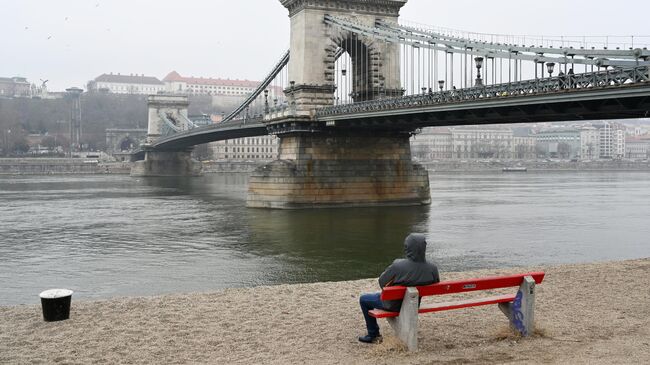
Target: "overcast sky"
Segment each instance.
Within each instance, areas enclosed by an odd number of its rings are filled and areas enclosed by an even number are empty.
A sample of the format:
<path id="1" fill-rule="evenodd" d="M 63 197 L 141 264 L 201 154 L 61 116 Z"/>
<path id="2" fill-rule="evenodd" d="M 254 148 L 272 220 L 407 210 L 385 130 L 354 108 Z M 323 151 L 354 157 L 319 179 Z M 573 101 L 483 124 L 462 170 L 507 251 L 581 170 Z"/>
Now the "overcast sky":
<path id="1" fill-rule="evenodd" d="M 41 79 L 49 79 L 49 90 L 59 90 L 72 86 L 83 87 L 87 81 L 103 73 L 144 74 L 161 78 L 174 69 L 184 76 L 199 76 L 258 80 L 264 77 L 289 45 L 289 21 L 287 11 L 275 0 L 0 0 L 1 19 L 0 24 L 0 77 L 23 76 L 36 83 Z M 552 35 L 629 35 L 646 36 L 640 43 L 650 44 L 650 30 L 647 25 L 650 15 L 650 0 L 591 1 L 567 0 L 524 1 L 520 0 L 481 1 L 459 0 L 409 0 L 401 14 L 402 19 L 430 25 L 484 33 Z"/>

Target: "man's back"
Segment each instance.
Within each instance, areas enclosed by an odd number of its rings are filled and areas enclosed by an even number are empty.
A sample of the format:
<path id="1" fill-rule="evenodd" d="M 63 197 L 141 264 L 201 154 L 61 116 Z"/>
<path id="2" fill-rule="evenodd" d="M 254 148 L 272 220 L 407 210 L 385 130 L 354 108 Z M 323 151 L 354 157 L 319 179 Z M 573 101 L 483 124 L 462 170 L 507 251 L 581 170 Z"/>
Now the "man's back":
<path id="1" fill-rule="evenodd" d="M 379 284 L 381 288 L 388 286 L 416 286 L 433 284 L 440 281 L 438 270 L 435 264 L 427 261 L 425 256 L 426 250 L 426 241 L 424 236 L 420 234 L 410 234 L 404 242 L 406 259 L 397 259 L 383 272 L 379 278 Z M 392 311 L 399 311 L 401 306 L 401 301 L 383 301 L 384 309 Z"/>

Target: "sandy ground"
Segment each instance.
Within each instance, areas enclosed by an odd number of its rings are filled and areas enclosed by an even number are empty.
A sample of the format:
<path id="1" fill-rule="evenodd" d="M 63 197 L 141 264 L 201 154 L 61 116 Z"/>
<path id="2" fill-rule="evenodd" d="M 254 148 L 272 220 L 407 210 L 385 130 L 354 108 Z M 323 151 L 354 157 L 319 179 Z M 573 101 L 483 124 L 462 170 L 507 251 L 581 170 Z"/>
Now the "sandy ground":
<path id="1" fill-rule="evenodd" d="M 0 307 L 0 364 L 52 363 L 99 364 L 129 363 L 152 364 L 202 363 L 225 364 L 443 364 L 544 363 L 581 364 L 650 364 L 650 259 L 578 265 L 454 273 L 443 273 L 443 280 L 538 270 L 547 271 L 545 282 L 537 288 L 537 335 L 522 340 L 509 332 L 506 319 L 495 305 L 421 315 L 419 334 L 420 352 L 407 354 L 384 320 L 380 321 L 385 340 L 381 345 L 368 345 L 357 342 L 356 337 L 365 331 L 358 305 L 359 292 L 376 291 L 376 280 L 372 280 L 234 289 L 205 293 L 83 302 L 74 300 L 70 320 L 48 323 L 43 321 L 40 306 Z"/>

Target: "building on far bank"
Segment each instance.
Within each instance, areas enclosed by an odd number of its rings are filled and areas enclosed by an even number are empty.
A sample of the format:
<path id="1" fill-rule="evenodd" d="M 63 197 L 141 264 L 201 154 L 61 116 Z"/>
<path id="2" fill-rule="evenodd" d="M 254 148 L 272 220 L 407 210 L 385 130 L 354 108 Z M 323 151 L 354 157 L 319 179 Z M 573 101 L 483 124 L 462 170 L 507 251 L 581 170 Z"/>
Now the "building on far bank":
<path id="1" fill-rule="evenodd" d="M 513 131 L 513 155 L 512 155 L 514 159 L 536 159 L 536 148 L 537 138 L 532 133 L 531 128 L 514 128 Z"/>
<path id="2" fill-rule="evenodd" d="M 604 159 L 610 159 L 623 158 L 625 155 L 625 138 L 626 130 L 625 126 L 620 123 L 604 121 L 593 126 L 599 130 L 599 158 Z"/>
<path id="3" fill-rule="evenodd" d="M 124 153 L 129 153 L 137 148 L 146 137 L 147 133 L 147 129 L 131 128 L 110 128 L 106 130 L 106 152 L 112 155 Z"/>
<path id="4" fill-rule="evenodd" d="M 103 74 L 97 77 L 89 84 L 97 91 L 105 91 L 117 94 L 141 94 L 145 95 L 154 94 L 165 91 L 165 84 L 155 77 L 135 74 L 125 75 L 109 73 L 111 74 Z"/>
<path id="5" fill-rule="evenodd" d="M 221 79 L 217 78 L 189 77 L 184 77 L 175 71 L 171 71 L 163 80 L 166 91 L 174 93 L 186 93 L 192 95 L 237 95 L 242 96 L 250 94 L 259 85 L 259 81 Z"/>
<path id="6" fill-rule="evenodd" d="M 411 152 L 414 159 L 421 161 L 441 160 L 452 159 L 452 134 L 449 128 L 442 128 L 428 127 L 422 129 L 420 133 L 413 136 L 410 141 L 411 147 Z"/>
<path id="7" fill-rule="evenodd" d="M 26 78 L 22 77 L 13 77 L 9 78 L 5 77 L 0 77 L 0 98 L 31 97 L 31 85 Z"/>
<path id="8" fill-rule="evenodd" d="M 650 158 L 650 135 L 640 135 L 633 137 L 627 137 L 625 143 L 625 157 L 629 159 L 636 160 L 646 160 Z"/>
<path id="9" fill-rule="evenodd" d="M 450 129 L 452 136 L 452 158 L 457 159 L 487 159 L 491 158 L 500 159 L 512 159 L 513 154 L 514 142 L 513 131 L 509 128 L 498 126 L 471 126 L 469 127 L 456 127 Z"/>
<path id="10" fill-rule="evenodd" d="M 580 135 L 580 131 L 572 128 L 553 128 L 551 129 L 539 131 L 536 136 L 537 140 L 537 150 L 539 154 L 543 154 L 547 157 L 568 159 L 571 158 L 579 158 L 581 146 Z"/>
<path id="11" fill-rule="evenodd" d="M 579 130 L 580 136 L 580 158 L 583 160 L 590 160 L 599 158 L 600 154 L 600 134 L 599 130 L 591 126 L 584 126 Z"/>
<path id="12" fill-rule="evenodd" d="M 210 143 L 212 150 L 213 159 L 221 161 L 247 161 L 262 162 L 272 160 L 276 158 L 278 153 L 279 139 L 274 136 L 267 135 L 267 136 L 248 137 L 214 142 Z"/>
<path id="13" fill-rule="evenodd" d="M 513 129 L 503 126 L 494 125 L 490 126 L 480 126 L 445 128 L 423 128 L 421 133 L 417 134 L 411 138 L 411 149 L 413 157 L 417 160 L 424 161 L 458 159 L 534 159 L 536 155 L 536 137 L 532 135 L 529 128 L 519 128 Z"/>

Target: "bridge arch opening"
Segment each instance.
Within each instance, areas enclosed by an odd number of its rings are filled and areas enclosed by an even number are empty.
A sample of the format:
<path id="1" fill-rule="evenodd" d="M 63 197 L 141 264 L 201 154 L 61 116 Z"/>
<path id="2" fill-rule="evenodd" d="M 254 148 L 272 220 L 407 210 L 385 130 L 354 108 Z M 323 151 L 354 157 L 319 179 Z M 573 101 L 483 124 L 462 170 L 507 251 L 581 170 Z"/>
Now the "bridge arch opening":
<path id="1" fill-rule="evenodd" d="M 334 73 L 328 76 L 328 81 L 335 87 L 334 104 L 344 104 L 378 99 L 381 95 L 382 90 L 381 61 L 381 51 L 375 47 L 375 41 L 352 32 L 341 32 L 330 38 L 331 44 L 327 50 L 325 65 L 326 70 Z"/>
<path id="2" fill-rule="evenodd" d="M 136 146 L 137 145 L 135 141 L 129 136 L 125 136 L 119 143 L 119 150 L 122 152 L 129 151 L 133 150 Z"/>

